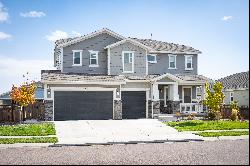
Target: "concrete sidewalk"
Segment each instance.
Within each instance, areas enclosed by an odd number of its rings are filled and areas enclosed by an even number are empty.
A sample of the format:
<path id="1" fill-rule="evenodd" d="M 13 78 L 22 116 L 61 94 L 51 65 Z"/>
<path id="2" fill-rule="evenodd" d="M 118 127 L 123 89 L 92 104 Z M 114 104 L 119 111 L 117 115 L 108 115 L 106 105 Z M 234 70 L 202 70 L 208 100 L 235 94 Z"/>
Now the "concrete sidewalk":
<path id="1" fill-rule="evenodd" d="M 181 141 L 202 141 L 203 137 L 190 133 L 185 133 L 179 132 L 175 129 L 171 127 L 166 125 L 155 119 L 141 119 L 137 120 L 96 120 L 64 121 L 56 121 L 55 124 L 57 135 L 59 141 L 56 145 L 73 145 L 96 144 L 102 144 L 125 143 L 160 142 L 165 142 L 174 141 L 172 142 Z"/>

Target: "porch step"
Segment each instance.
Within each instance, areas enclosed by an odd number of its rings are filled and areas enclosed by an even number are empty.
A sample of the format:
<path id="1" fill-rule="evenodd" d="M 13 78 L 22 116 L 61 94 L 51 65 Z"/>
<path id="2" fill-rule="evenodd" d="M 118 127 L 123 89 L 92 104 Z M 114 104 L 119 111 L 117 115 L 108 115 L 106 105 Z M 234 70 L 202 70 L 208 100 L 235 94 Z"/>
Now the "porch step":
<path id="1" fill-rule="evenodd" d="M 157 114 L 153 116 L 156 117 L 159 121 L 166 122 L 172 121 L 176 121 L 177 119 L 175 116 L 175 114 Z"/>

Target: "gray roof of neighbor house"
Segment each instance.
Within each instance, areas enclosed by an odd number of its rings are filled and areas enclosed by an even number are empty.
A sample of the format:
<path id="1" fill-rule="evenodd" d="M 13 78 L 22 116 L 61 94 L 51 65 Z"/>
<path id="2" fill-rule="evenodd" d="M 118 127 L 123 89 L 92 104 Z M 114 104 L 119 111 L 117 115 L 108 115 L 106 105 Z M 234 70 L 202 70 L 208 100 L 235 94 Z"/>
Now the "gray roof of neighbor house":
<path id="1" fill-rule="evenodd" d="M 170 53 L 188 53 L 201 54 L 201 51 L 200 51 L 189 46 L 183 45 L 172 43 L 171 43 L 160 41 L 150 39 L 146 39 L 130 38 L 137 41 L 151 48 L 157 52 L 158 51 Z"/>
<path id="2" fill-rule="evenodd" d="M 43 86 L 41 82 L 36 82 L 37 88 L 35 94 L 35 99 L 44 99 L 44 90 Z M 0 100 L 7 100 L 11 99 L 10 95 L 10 91 L 5 93 L 4 93 L 0 95 Z"/>
<path id="3" fill-rule="evenodd" d="M 224 87 L 224 89 L 234 89 L 245 88 L 249 88 L 249 71 L 245 72 L 244 72 L 233 74 L 229 76 L 216 80 L 217 81 L 222 83 Z"/>

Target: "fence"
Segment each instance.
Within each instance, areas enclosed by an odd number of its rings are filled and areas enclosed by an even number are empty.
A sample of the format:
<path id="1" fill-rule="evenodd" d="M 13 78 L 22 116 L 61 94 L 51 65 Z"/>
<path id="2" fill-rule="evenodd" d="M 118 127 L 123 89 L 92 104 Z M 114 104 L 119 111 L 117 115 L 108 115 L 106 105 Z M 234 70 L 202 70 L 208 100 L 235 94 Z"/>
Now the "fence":
<path id="1" fill-rule="evenodd" d="M 223 119 L 230 119 L 232 111 L 232 108 L 231 110 L 230 105 L 223 105 L 221 109 L 221 114 Z M 243 119 L 249 119 L 249 107 L 245 106 L 241 106 L 240 108 L 239 106 L 239 117 Z"/>
<path id="2" fill-rule="evenodd" d="M 0 105 L 0 122 L 19 122 L 23 120 L 23 116 L 25 120 L 35 119 L 40 120 L 44 120 L 44 103 L 41 101 L 37 101 L 37 102 L 33 104 L 23 108 L 23 111 L 21 111 L 21 107 L 16 105 Z"/>

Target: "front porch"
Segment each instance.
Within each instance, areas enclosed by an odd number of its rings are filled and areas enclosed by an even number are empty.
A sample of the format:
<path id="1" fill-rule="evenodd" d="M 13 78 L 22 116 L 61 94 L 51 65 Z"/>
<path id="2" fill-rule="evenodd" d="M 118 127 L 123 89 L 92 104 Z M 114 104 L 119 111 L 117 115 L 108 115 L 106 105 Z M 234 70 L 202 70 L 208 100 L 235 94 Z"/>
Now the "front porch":
<path id="1" fill-rule="evenodd" d="M 188 115 L 192 113 L 199 114 L 203 114 L 206 112 L 206 108 L 202 103 L 205 97 L 205 80 L 201 80 L 193 79 L 195 80 L 187 79 L 189 80 L 182 79 L 172 75 L 166 75 L 166 76 L 159 79 L 153 80 L 156 82 L 153 82 L 152 87 L 152 97 L 154 101 L 159 101 L 160 106 L 158 111 L 154 112 L 154 116 L 158 116 L 160 114 L 170 114 L 174 115 L 178 112 L 184 115 L 184 114 Z M 173 77 L 168 77 L 171 76 Z"/>

